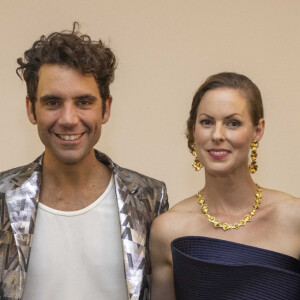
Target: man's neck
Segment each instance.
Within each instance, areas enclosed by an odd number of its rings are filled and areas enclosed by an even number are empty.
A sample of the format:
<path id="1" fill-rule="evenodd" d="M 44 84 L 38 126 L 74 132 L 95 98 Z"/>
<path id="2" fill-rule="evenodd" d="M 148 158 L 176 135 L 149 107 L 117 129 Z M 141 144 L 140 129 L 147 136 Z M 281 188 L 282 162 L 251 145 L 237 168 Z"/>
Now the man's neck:
<path id="1" fill-rule="evenodd" d="M 97 160 L 93 151 L 90 156 L 74 164 L 66 164 L 52 157 L 46 151 L 44 158 L 42 176 L 42 183 L 40 195 L 40 202 L 55 209 L 64 210 L 76 210 L 84 208 L 96 200 L 105 190 L 111 178 L 111 170 L 106 166 Z"/>
<path id="2" fill-rule="evenodd" d="M 46 150 L 43 161 L 43 168 L 42 175 L 49 180 L 54 181 L 57 185 L 78 186 L 87 182 L 91 178 L 93 178 L 103 172 L 105 167 L 102 163 L 98 161 L 93 150 L 92 150 L 90 154 L 79 161 L 75 163 L 66 163 L 58 159 Z"/>

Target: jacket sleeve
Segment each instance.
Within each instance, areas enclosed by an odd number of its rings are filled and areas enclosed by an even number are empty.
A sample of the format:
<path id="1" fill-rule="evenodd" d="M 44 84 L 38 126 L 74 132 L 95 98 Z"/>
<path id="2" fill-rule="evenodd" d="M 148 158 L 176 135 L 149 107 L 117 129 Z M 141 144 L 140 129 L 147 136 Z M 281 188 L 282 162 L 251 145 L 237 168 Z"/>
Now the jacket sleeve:
<path id="1" fill-rule="evenodd" d="M 165 212 L 169 209 L 169 205 L 167 191 L 165 183 L 162 183 L 161 194 L 161 196 L 159 208 L 157 212 L 157 216 Z"/>

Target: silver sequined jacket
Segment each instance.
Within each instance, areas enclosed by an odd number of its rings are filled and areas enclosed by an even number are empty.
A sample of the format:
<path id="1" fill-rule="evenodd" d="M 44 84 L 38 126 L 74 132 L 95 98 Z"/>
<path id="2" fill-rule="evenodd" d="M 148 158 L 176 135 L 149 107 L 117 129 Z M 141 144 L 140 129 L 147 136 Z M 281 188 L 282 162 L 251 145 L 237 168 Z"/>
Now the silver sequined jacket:
<path id="1" fill-rule="evenodd" d="M 151 224 L 154 218 L 168 209 L 168 203 L 165 184 L 164 183 L 119 166 L 111 161 L 105 154 L 95 151 L 97 159 L 111 168 L 113 172 L 120 217 L 120 236 L 122 241 L 125 270 L 128 294 L 128 300 L 144 300 L 149 299 L 149 288 L 151 269 L 149 255 L 149 232 Z M 39 190 L 41 180 L 42 160 L 42 155 L 31 164 L 13 169 L 0 173 L 0 291 L 0 300 L 16 300 L 22 298 L 34 232 L 34 228 L 37 209 Z"/>

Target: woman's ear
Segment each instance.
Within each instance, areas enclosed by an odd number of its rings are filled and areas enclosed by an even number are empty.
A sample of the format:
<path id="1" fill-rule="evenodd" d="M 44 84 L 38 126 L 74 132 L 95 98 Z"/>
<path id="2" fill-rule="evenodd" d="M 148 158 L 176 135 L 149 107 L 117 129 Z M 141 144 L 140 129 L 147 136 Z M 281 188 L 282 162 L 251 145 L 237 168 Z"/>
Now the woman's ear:
<path id="1" fill-rule="evenodd" d="M 262 138 L 264 133 L 265 125 L 265 120 L 262 118 L 261 118 L 258 123 L 258 124 L 255 129 L 254 138 L 255 141 L 260 141 Z"/>

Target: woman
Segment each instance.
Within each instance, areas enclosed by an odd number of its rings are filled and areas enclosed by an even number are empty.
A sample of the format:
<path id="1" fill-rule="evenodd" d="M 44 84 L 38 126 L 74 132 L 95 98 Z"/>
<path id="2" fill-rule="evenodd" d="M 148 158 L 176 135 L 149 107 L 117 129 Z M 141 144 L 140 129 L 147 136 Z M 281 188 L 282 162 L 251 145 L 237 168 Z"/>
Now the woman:
<path id="1" fill-rule="evenodd" d="M 200 87 L 194 97 L 187 125 L 188 146 L 195 158 L 193 165 L 196 170 L 205 169 L 205 186 L 195 195 L 178 203 L 168 212 L 159 217 L 152 226 L 150 244 L 152 267 L 152 300 L 187 299 L 300 299 L 300 200 L 285 193 L 260 187 L 253 180 L 251 176 L 258 168 L 256 159 L 258 144 L 263 135 L 265 125 L 261 95 L 256 85 L 245 76 L 234 73 L 221 73 L 209 77 Z"/>

